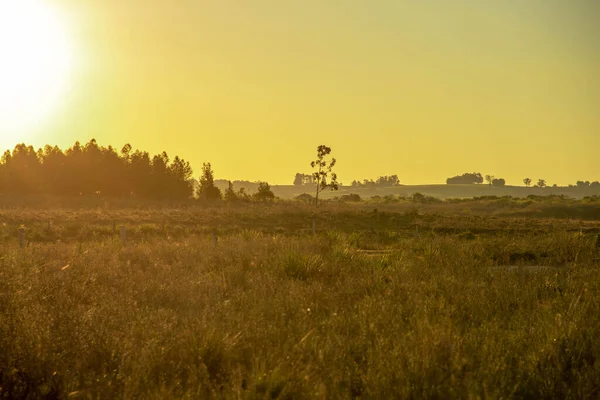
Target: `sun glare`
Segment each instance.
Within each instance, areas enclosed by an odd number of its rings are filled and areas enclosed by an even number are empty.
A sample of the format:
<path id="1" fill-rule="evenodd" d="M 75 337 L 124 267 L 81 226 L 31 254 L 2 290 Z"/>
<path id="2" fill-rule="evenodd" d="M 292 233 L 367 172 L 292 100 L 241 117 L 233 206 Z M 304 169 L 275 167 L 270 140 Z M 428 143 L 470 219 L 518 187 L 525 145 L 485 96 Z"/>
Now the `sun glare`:
<path id="1" fill-rule="evenodd" d="M 67 86 L 72 67 L 72 52 L 65 28 L 58 13 L 43 0 L 0 0 L 0 139 L 13 139 L 18 142 L 33 129 L 46 120 L 58 104 Z"/>

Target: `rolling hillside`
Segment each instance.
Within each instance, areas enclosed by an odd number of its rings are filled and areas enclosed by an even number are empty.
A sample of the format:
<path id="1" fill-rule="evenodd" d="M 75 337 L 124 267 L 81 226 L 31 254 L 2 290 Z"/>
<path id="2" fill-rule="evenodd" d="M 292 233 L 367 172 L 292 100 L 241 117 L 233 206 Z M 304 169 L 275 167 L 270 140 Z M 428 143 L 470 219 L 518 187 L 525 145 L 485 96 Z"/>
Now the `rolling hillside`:
<path id="1" fill-rule="evenodd" d="M 336 192 L 326 191 L 322 193 L 323 199 L 353 193 L 359 194 L 364 200 L 374 196 L 384 196 L 388 195 L 401 196 L 410 196 L 416 192 L 442 199 L 449 198 L 469 198 L 483 196 L 502 196 L 525 197 L 532 195 L 563 195 L 568 197 L 579 198 L 595 195 L 600 195 L 600 191 L 592 189 L 586 189 L 564 187 L 552 188 L 531 188 L 515 186 L 495 187 L 484 185 L 405 185 L 392 187 L 357 187 L 343 186 Z M 314 196 L 315 190 L 313 186 L 280 185 L 272 187 L 273 192 L 279 197 L 286 199 L 292 198 L 303 193 L 308 193 Z M 250 187 L 246 190 L 253 191 Z"/>

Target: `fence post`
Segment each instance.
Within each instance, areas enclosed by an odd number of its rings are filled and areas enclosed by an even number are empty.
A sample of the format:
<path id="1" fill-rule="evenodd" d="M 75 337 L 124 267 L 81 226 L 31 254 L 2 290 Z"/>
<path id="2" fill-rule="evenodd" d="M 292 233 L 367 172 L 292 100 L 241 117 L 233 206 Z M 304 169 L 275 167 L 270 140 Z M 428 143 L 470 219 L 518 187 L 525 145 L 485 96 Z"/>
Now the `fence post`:
<path id="1" fill-rule="evenodd" d="M 24 227 L 20 227 L 18 231 L 19 245 L 20 248 L 24 248 L 25 246 L 25 229 Z"/>
<path id="2" fill-rule="evenodd" d="M 120 235 L 122 243 L 125 247 L 127 240 L 127 236 L 126 227 L 125 225 L 121 225 L 120 228 Z"/>
<path id="3" fill-rule="evenodd" d="M 313 218 L 312 223 L 312 232 L 314 236 L 316 233 L 316 222 L 315 218 Z"/>

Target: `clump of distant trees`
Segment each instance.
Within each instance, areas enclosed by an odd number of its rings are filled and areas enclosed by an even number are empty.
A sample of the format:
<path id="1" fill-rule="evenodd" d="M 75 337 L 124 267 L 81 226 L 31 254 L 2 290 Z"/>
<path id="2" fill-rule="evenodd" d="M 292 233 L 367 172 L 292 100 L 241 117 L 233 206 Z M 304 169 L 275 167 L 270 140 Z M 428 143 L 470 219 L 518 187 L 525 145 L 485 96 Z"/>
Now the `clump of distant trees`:
<path id="1" fill-rule="evenodd" d="M 498 187 L 503 187 L 506 185 L 506 181 L 502 178 L 496 178 L 495 176 L 491 175 L 486 175 L 485 178 L 486 182 L 491 186 Z"/>
<path id="2" fill-rule="evenodd" d="M 380 186 L 384 187 L 399 186 L 400 182 L 398 175 L 390 175 L 386 176 L 379 176 L 376 180 L 370 179 L 365 179 L 361 181 L 356 180 L 352 181 L 351 186 L 356 187 L 373 187 Z"/>
<path id="3" fill-rule="evenodd" d="M 6 151 L 0 159 L 0 194 L 17 195 L 98 196 L 110 198 L 122 198 L 129 197 L 154 200 L 183 200 L 195 198 L 202 200 L 256 200 L 263 201 L 276 198 L 267 182 L 257 182 L 257 193 L 251 196 L 243 188 L 234 193 L 231 181 L 225 193 L 215 184 L 214 174 L 210 163 L 204 163 L 199 180 L 194 179 L 191 164 L 177 156 L 171 159 L 166 152 L 154 155 L 138 150 L 134 151 L 131 145 L 127 143 L 119 152 L 111 146 L 106 147 L 98 145 L 97 141 L 93 139 L 84 145 L 78 142 L 64 151 L 57 146 L 48 145 L 38 150 L 24 144 L 17 145 L 13 151 Z"/>
<path id="4" fill-rule="evenodd" d="M 293 184 L 296 186 L 311 185 L 315 183 L 314 175 L 310 174 L 296 173 Z"/>
<path id="5" fill-rule="evenodd" d="M 493 179 L 492 180 L 491 185 L 497 187 L 503 187 L 507 184 L 506 183 L 505 179 L 501 178 L 495 178 Z"/>
<path id="6" fill-rule="evenodd" d="M 567 186 L 561 186 L 564 188 L 576 189 L 585 190 L 600 190 L 600 181 L 585 181 L 579 180 L 581 181 L 577 181 L 575 185 L 571 184 Z M 546 180 L 542 179 L 538 179 L 537 183 L 532 186 L 538 188 L 544 188 L 548 187 Z M 526 187 L 531 187 L 533 182 L 531 178 L 524 178 L 523 181 Z M 551 186 L 554 188 L 558 188 L 558 185 L 555 184 Z"/>
<path id="7" fill-rule="evenodd" d="M 481 173 L 464 173 L 464 174 L 457 176 L 452 177 L 447 179 L 446 182 L 448 184 L 481 184 L 485 181 Z"/>
<path id="8" fill-rule="evenodd" d="M 180 157 L 170 158 L 166 152 L 154 155 L 134 149 L 128 143 L 119 151 L 112 147 L 99 146 L 95 140 L 82 145 L 78 142 L 64 151 L 57 147 L 48 145 L 36 151 L 33 147 L 23 144 L 17 145 L 13 151 L 5 151 L 0 161 L 0 193 L 8 193 L 18 195 L 42 194 L 66 196 L 85 196 L 100 195 L 114 197 L 135 197 L 157 199 L 183 199 L 192 197 L 194 188 L 192 176 L 193 171 L 189 163 Z"/>
<path id="9" fill-rule="evenodd" d="M 580 189 L 585 189 L 589 188 L 594 189 L 600 189 L 600 182 L 598 181 L 592 181 L 594 182 L 586 181 L 576 181 L 576 186 L 570 185 L 570 187 L 576 187 Z"/>

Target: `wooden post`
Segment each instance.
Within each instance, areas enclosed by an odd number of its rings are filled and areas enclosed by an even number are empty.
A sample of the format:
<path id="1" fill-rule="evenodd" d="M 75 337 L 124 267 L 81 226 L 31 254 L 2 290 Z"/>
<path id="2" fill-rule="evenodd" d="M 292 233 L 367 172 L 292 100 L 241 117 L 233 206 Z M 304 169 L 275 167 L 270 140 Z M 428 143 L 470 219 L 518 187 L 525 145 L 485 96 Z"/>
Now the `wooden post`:
<path id="1" fill-rule="evenodd" d="M 127 236 L 126 227 L 127 226 L 124 225 L 120 226 L 120 235 L 122 242 L 122 243 L 125 247 L 127 240 Z"/>
<path id="2" fill-rule="evenodd" d="M 396 235 L 398 238 L 399 234 L 399 221 L 400 220 L 396 219 Z"/>
<path id="3" fill-rule="evenodd" d="M 20 248 L 24 248 L 25 246 L 25 229 L 24 227 L 20 227 L 18 231 L 19 243 Z"/>
<path id="4" fill-rule="evenodd" d="M 218 238 L 216 229 L 214 229 L 212 233 L 213 242 L 215 246 L 218 245 Z"/>
<path id="5" fill-rule="evenodd" d="M 315 218 L 313 218 L 312 223 L 312 231 L 313 235 L 316 235 L 316 222 Z"/>

